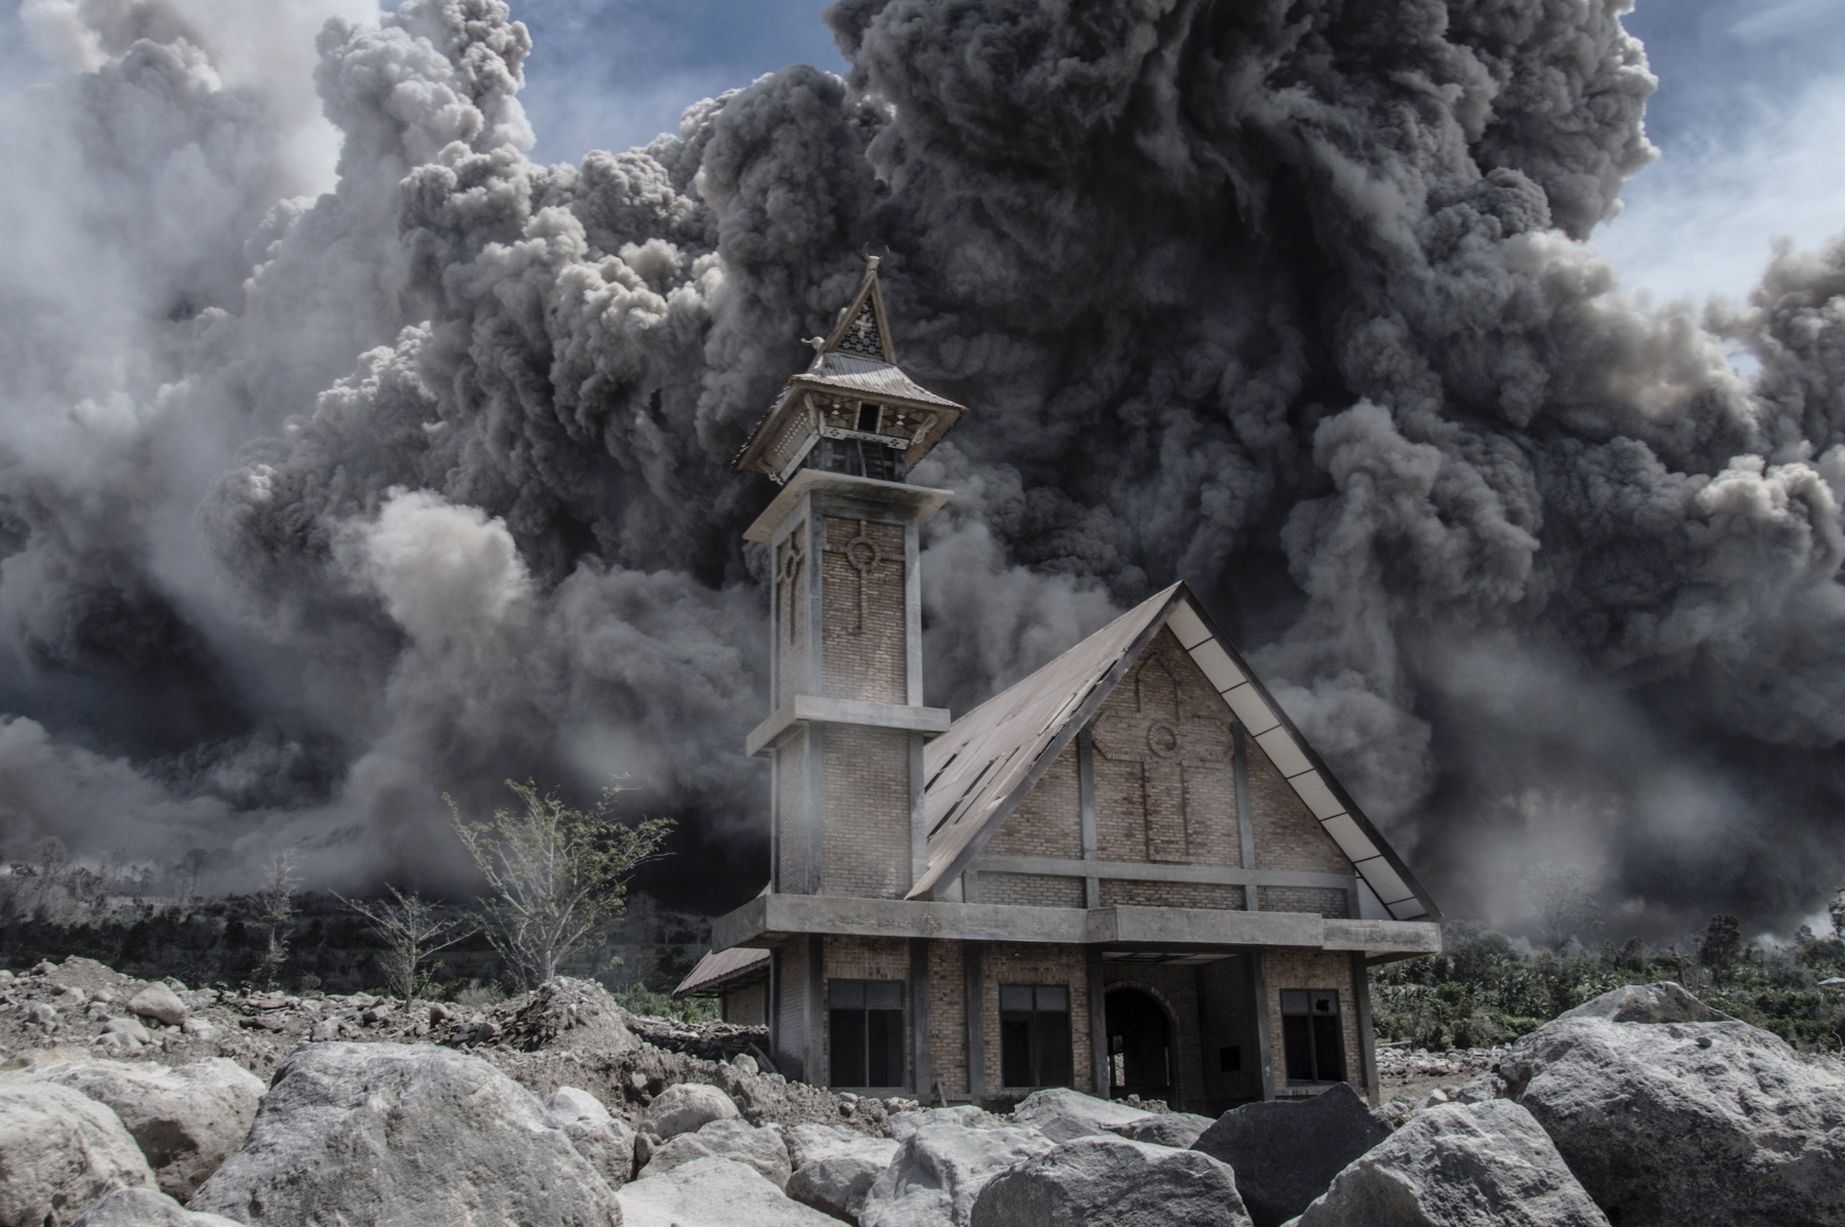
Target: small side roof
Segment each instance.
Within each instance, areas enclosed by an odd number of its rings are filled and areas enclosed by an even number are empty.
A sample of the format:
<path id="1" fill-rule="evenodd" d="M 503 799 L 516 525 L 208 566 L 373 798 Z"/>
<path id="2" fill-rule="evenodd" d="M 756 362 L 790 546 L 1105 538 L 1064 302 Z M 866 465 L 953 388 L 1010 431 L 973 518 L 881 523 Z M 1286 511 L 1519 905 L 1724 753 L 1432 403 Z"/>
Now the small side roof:
<path id="1" fill-rule="evenodd" d="M 1218 631 L 1189 587 L 1181 582 L 1155 595 L 1012 687 L 963 716 L 925 748 L 928 843 L 926 862 L 908 897 L 926 899 L 965 868 L 1081 728 L 1085 726 L 1162 628 L 1169 627 L 1244 729 L 1257 742 L 1350 863 L 1361 882 L 1387 915 L 1397 920 L 1439 919 L 1439 909 L 1274 699 L 1237 649 Z"/>
<path id="2" fill-rule="evenodd" d="M 769 951 L 750 947 L 735 947 L 722 951 L 707 951 L 673 991 L 675 997 L 713 993 L 731 985 L 745 982 L 766 974 Z"/>

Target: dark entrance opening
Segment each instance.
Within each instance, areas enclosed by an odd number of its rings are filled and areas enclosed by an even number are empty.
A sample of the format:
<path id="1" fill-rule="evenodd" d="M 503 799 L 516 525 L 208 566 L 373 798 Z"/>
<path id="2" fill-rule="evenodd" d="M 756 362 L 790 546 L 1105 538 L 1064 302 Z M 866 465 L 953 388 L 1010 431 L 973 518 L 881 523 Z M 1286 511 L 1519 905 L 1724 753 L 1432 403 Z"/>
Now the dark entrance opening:
<path id="1" fill-rule="evenodd" d="M 1175 1055 L 1169 1019 L 1160 1003 L 1150 993 L 1130 987 L 1109 989 L 1105 998 L 1105 1032 L 1107 1040 L 1109 1094 L 1113 1099 L 1136 1095 L 1144 1099 L 1160 1099 L 1175 1107 Z"/>

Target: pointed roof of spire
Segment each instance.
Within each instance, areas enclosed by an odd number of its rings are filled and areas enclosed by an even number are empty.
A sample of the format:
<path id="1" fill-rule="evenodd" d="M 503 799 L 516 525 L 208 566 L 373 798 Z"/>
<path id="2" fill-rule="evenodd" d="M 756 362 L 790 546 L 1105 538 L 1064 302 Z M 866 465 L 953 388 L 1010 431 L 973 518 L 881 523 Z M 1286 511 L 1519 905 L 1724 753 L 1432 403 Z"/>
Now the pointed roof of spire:
<path id="1" fill-rule="evenodd" d="M 895 351 L 877 273 L 881 257 L 867 256 L 866 273 L 856 294 L 843 309 L 829 335 L 810 339 L 818 353 L 809 369 L 790 381 L 862 396 L 900 401 L 963 412 L 965 407 L 920 387 L 897 367 Z"/>

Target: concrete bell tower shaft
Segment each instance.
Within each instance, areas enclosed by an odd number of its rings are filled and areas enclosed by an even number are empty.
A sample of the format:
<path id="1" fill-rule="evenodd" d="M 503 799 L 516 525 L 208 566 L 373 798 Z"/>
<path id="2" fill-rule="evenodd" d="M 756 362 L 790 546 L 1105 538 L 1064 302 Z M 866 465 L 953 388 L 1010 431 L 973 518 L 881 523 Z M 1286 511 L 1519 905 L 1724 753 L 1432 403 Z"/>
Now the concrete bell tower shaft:
<path id="1" fill-rule="evenodd" d="M 748 751 L 772 760 L 772 891 L 903 898 L 914 881 L 924 856 L 923 744 L 948 726 L 949 712 L 922 705 L 919 525 L 948 499 L 948 492 L 907 484 L 908 469 L 958 420 L 963 408 L 915 385 L 896 366 L 874 262 L 829 337 L 815 339 L 814 365 L 793 377 L 737 458 L 737 468 L 766 474 L 784 487 L 744 536 L 767 547 L 771 555 L 771 714 L 748 738 Z"/>

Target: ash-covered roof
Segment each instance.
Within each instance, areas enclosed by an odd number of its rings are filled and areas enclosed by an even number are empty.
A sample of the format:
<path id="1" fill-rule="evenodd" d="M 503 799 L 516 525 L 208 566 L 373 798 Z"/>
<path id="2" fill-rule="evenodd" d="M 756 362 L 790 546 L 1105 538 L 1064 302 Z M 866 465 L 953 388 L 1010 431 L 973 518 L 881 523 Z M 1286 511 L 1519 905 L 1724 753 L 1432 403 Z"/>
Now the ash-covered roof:
<path id="1" fill-rule="evenodd" d="M 766 973 L 770 951 L 746 947 L 734 947 L 723 951 L 708 951 L 674 990 L 674 996 L 694 995 L 716 991 L 732 983 L 742 982 Z"/>

